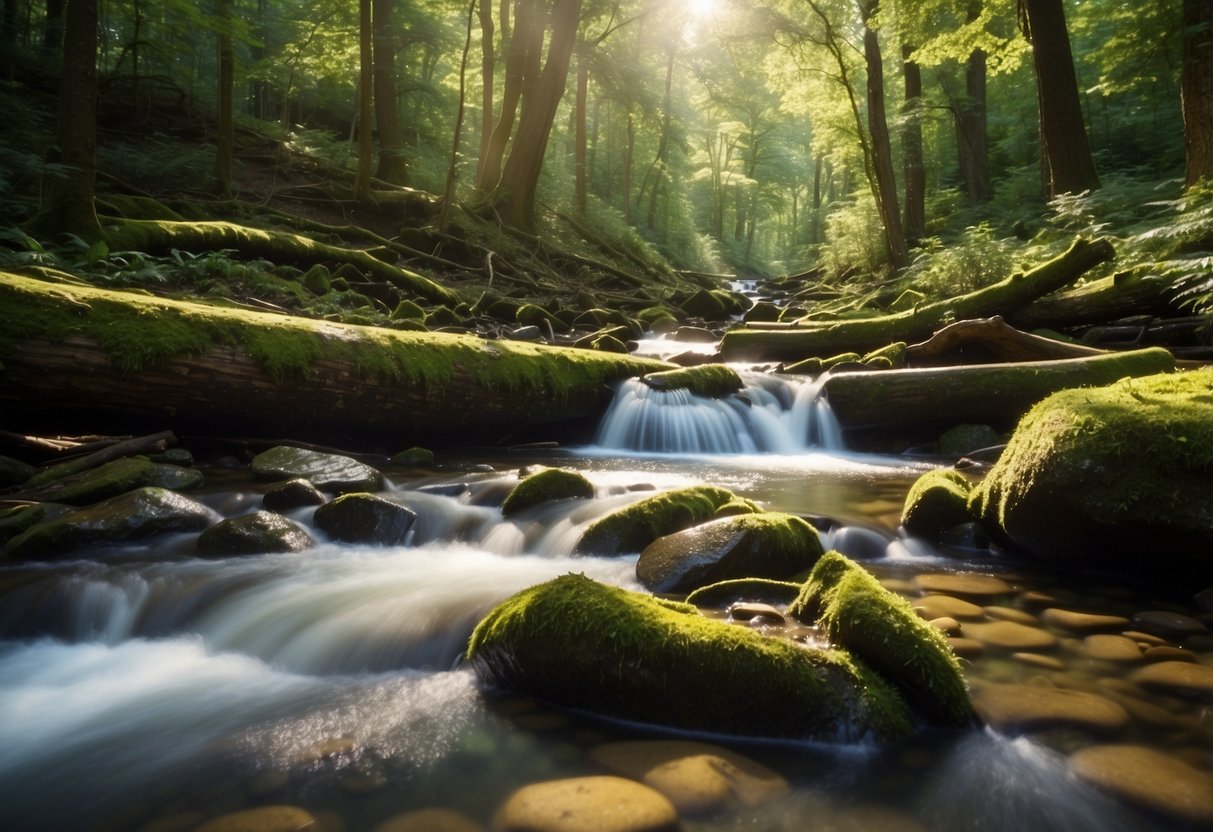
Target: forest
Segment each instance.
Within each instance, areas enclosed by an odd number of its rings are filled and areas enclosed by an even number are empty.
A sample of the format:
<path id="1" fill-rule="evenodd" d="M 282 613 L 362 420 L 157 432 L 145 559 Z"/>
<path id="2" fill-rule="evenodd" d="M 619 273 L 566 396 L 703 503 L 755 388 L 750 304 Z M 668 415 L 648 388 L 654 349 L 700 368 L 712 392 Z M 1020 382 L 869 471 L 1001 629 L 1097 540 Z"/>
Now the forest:
<path id="1" fill-rule="evenodd" d="M 655 832 L 797 831 L 1200 832 L 1213 823 L 1213 0 L 0 0 L 0 792 L 0 828 L 52 832 Z"/>

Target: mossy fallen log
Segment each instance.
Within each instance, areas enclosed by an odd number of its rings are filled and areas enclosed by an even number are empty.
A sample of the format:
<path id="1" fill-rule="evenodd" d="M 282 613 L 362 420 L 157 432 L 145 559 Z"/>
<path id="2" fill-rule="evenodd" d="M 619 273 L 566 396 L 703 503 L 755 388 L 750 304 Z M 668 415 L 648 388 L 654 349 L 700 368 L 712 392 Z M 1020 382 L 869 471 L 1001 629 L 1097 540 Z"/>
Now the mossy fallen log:
<path id="1" fill-rule="evenodd" d="M 843 428 L 984 423 L 1007 430 L 1036 403 L 1058 390 L 1109 384 L 1121 378 L 1150 375 L 1175 370 L 1175 361 L 1166 349 L 1154 348 L 1129 352 L 1060 360 L 882 371 L 843 373 L 827 378 L 822 389 Z"/>
<path id="2" fill-rule="evenodd" d="M 373 436 L 403 441 L 406 437 L 460 434 L 467 440 L 467 429 L 486 429 L 485 442 L 532 427 L 569 424 L 597 418 L 609 401 L 611 384 L 628 377 L 671 368 L 666 363 L 598 352 L 483 339 L 474 336 L 402 331 L 346 325 L 67 284 L 53 284 L 0 271 L 0 400 L 11 420 L 59 415 L 88 424 L 101 420 L 145 423 L 214 435 L 269 435 L 359 444 Z"/>
<path id="3" fill-rule="evenodd" d="M 910 345 L 906 350 L 906 357 L 909 363 L 916 367 L 979 363 L 1040 361 L 1103 355 L 1109 351 L 1080 344 L 1066 342 L 1021 331 L 1009 325 L 999 315 L 992 318 L 960 321 L 944 327 L 922 343 Z"/>
<path id="4" fill-rule="evenodd" d="M 1120 273 L 1086 283 L 1046 297 L 1042 297 L 1019 309 L 1008 312 L 1007 317 L 1015 326 L 1026 329 L 1071 327 L 1103 323 L 1130 316 L 1175 314 L 1180 310 L 1171 300 L 1173 289 L 1172 282 L 1158 275 L 1137 271 Z"/>
<path id="5" fill-rule="evenodd" d="M 400 289 L 431 302 L 454 305 L 461 300 L 457 293 L 416 273 L 385 262 L 365 251 L 324 244 L 305 236 L 289 232 L 264 230 L 227 222 L 181 222 L 161 220 L 124 220 L 106 226 L 107 243 L 113 251 L 165 252 L 175 249 L 197 252 L 232 249 L 244 256 L 307 267 L 319 263 L 348 263 L 366 274 L 391 283 Z"/>
<path id="6" fill-rule="evenodd" d="M 1115 256 L 1111 244 L 1105 239 L 1090 240 L 1079 238 L 1064 253 L 1023 274 L 1017 274 L 985 288 L 950 299 L 883 316 L 816 323 L 803 318 L 791 324 L 762 324 L 728 331 L 721 341 L 721 353 L 723 361 L 796 361 L 811 357 L 823 357 L 851 351 L 862 353 L 899 341 L 914 342 L 925 339 L 942 326 L 954 321 L 1008 313 L 1069 284 L 1095 266 Z"/>

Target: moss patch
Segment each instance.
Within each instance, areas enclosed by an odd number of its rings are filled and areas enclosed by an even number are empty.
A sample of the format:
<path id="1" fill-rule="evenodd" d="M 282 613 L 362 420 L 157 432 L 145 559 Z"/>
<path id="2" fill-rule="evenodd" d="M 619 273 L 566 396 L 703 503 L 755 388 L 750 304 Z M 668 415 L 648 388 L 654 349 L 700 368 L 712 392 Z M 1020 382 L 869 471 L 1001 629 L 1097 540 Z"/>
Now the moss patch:
<path id="1" fill-rule="evenodd" d="M 932 538 L 936 537 L 951 528 L 974 519 L 968 508 L 968 500 L 973 485 L 960 473 L 952 469 L 936 469 L 920 476 L 910 489 L 904 504 L 901 522 L 910 532 Z"/>
<path id="2" fill-rule="evenodd" d="M 695 395 L 708 398 L 721 398 L 741 390 L 744 384 L 737 372 L 727 365 L 719 364 L 709 364 L 646 374 L 640 379 L 645 385 L 658 390 L 668 390 L 685 389 Z"/>
<path id="3" fill-rule="evenodd" d="M 553 468 L 537 472 L 523 479 L 509 492 L 502 505 L 503 516 L 510 517 L 527 509 L 548 501 L 564 499 L 592 499 L 595 493 L 593 484 L 579 472 Z"/>
<path id="4" fill-rule="evenodd" d="M 797 598 L 801 590 L 801 585 L 793 582 L 759 578 L 742 578 L 722 581 L 697 589 L 685 598 L 686 603 L 705 608 L 723 608 L 736 601 L 745 601 L 775 604 L 789 604 Z"/>
<path id="5" fill-rule="evenodd" d="M 712 486 L 693 486 L 652 496 L 600 518 L 588 527 L 575 549 L 578 554 L 613 555 L 639 551 L 658 538 L 693 526 L 713 518 L 717 510 L 735 499 L 734 495 L 728 490 Z"/>
<path id="6" fill-rule="evenodd" d="M 888 740 L 904 737 L 911 728 L 905 704 L 887 682 L 840 650 L 820 651 L 670 608 L 645 595 L 601 585 L 583 576 L 568 575 L 518 593 L 491 612 L 473 632 L 467 655 L 481 681 L 494 687 L 614 717 L 692 730 L 741 735 L 849 741 L 867 737 Z"/>

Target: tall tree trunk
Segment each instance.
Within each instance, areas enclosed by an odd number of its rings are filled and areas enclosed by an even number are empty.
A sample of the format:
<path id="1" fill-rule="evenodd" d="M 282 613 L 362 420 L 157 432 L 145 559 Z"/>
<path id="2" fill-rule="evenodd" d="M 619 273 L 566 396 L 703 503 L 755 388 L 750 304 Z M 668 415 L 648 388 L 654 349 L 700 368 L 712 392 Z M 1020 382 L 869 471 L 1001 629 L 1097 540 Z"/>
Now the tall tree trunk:
<path id="1" fill-rule="evenodd" d="M 231 30 L 233 24 L 232 13 L 232 0 L 218 0 L 217 13 L 219 21 L 218 38 L 218 113 L 217 136 L 214 175 L 218 192 L 225 197 L 231 197 L 231 171 L 234 153 L 234 53 Z"/>
<path id="2" fill-rule="evenodd" d="M 507 223 L 526 230 L 534 228 L 536 191 L 548 140 L 557 109 L 565 88 L 572 53 L 576 39 L 582 0 L 556 0 L 552 13 L 552 28 L 546 61 L 533 91 L 524 98 L 516 137 L 502 171 L 501 180 L 493 199 Z"/>
<path id="3" fill-rule="evenodd" d="M 88 241 L 99 240 L 104 236 L 95 211 L 96 147 L 97 58 L 98 21 L 97 0 L 71 0 L 67 5 L 62 54 L 62 75 L 59 94 L 58 129 L 59 163 L 62 167 L 62 174 L 52 179 L 47 199 L 42 210 L 30 220 L 29 230 L 37 236 L 49 237 L 63 232 L 72 233 Z"/>
<path id="4" fill-rule="evenodd" d="M 494 28 L 490 0 L 480 0 L 479 11 L 479 19 L 481 30 L 481 65 L 482 87 L 480 136 L 476 176 L 476 182 L 480 181 L 488 150 L 493 124 L 495 71 Z M 502 2 L 502 35 L 505 40 L 508 26 L 508 3 Z"/>
<path id="5" fill-rule="evenodd" d="M 353 190 L 354 200 L 369 201 L 373 198 L 371 188 L 371 170 L 373 150 L 372 140 L 373 54 L 372 0 L 359 0 L 359 70 L 357 119 L 358 125 L 358 150 L 357 167 Z"/>
<path id="6" fill-rule="evenodd" d="M 499 183 L 502 175 L 502 162 L 513 128 L 524 86 L 528 77 L 534 75 L 540 59 L 544 31 L 536 6 L 536 0 L 515 0 L 513 32 L 508 39 L 506 58 L 506 73 L 503 88 L 501 110 L 490 136 L 477 184 L 478 189 L 486 193 L 492 192 Z M 503 25 L 503 39 L 507 36 Z"/>
<path id="7" fill-rule="evenodd" d="M 622 199 L 625 222 L 631 225 L 633 218 L 630 194 L 635 143 L 635 127 L 633 115 L 629 109 L 626 124 L 626 136 L 621 163 L 622 171 Z"/>
<path id="8" fill-rule="evenodd" d="M 15 79 L 17 40 L 17 27 L 16 22 L 17 0 L 4 0 L 3 13 L 2 34 L 0 34 L 0 48 L 3 52 L 3 77 L 10 82 Z"/>
<path id="9" fill-rule="evenodd" d="M 668 164 L 668 150 L 672 113 L 672 80 L 677 50 L 672 44 L 668 49 L 668 55 L 663 102 L 663 119 L 655 165 L 655 178 L 650 196 L 647 218 L 647 224 L 650 229 L 655 228 L 659 186 L 665 181 Z"/>
<path id="10" fill-rule="evenodd" d="M 1033 59 L 1036 72 L 1042 155 L 1046 173 L 1047 192 L 1049 197 L 1099 188 L 1100 183 L 1091 153 L 1082 112 L 1062 0 L 1019 0 L 1020 23 L 1025 36 L 1033 46 Z"/>
<path id="11" fill-rule="evenodd" d="M 472 41 L 473 23 L 477 0 L 469 0 L 466 28 L 466 38 L 461 57 L 459 72 L 459 94 L 457 111 L 453 131 L 452 148 L 449 160 L 443 200 L 438 225 L 440 233 L 447 233 L 451 214 L 455 199 L 457 176 L 466 100 L 466 78 L 468 58 Z"/>
<path id="12" fill-rule="evenodd" d="M 812 204 L 813 209 L 817 210 L 821 208 L 823 199 L 822 182 L 825 163 L 825 158 L 824 153 L 819 152 L 816 157 L 814 173 Z"/>
<path id="13" fill-rule="evenodd" d="M 903 169 L 905 181 L 904 232 L 908 243 L 915 244 L 925 236 L 925 194 L 926 182 L 921 123 L 922 109 L 922 86 L 921 71 L 918 63 L 908 60 L 914 47 L 903 45 L 903 68 L 905 87 L 905 126 L 902 137 L 903 157 Z"/>
<path id="14" fill-rule="evenodd" d="M 878 35 L 869 25 L 878 8 L 879 3 L 870 3 L 864 11 L 864 53 L 867 72 L 867 94 L 868 126 L 871 137 L 876 200 L 884 231 L 886 249 L 889 265 L 897 271 L 904 268 L 910 263 L 898 206 L 896 179 L 893 166 L 892 149 L 886 115 L 882 58 Z"/>
<path id="15" fill-rule="evenodd" d="M 407 182 L 407 176 L 404 153 L 404 141 L 397 111 L 396 68 L 395 64 L 396 40 L 392 25 L 392 17 L 396 0 L 373 0 L 372 7 L 373 31 L 373 49 L 374 105 L 379 144 L 379 157 L 376 178 L 401 186 Z"/>
<path id="16" fill-rule="evenodd" d="M 587 136 L 588 82 L 588 64 L 584 52 L 578 56 L 578 67 L 574 113 L 575 129 L 575 208 L 578 213 L 585 215 L 588 205 Z"/>
<path id="17" fill-rule="evenodd" d="M 958 160 L 966 195 L 970 206 L 976 206 L 988 200 L 991 194 L 990 177 L 988 167 L 986 68 L 987 55 L 982 49 L 976 49 L 971 52 L 966 64 L 965 75 L 965 96 L 959 101 L 953 101 L 957 140 Z M 982 10 L 982 0 L 971 0 L 968 10 L 967 20 L 971 23 L 977 20 Z"/>
<path id="18" fill-rule="evenodd" d="M 1191 187 L 1203 179 L 1213 180 L 1213 0 L 1183 0 L 1183 61 L 1181 73 L 1181 90 L 1186 158 L 1186 186 Z"/>
<path id="19" fill-rule="evenodd" d="M 64 20 L 66 7 L 68 0 L 46 0 L 45 17 L 45 24 L 43 40 L 43 48 L 48 55 L 57 56 L 64 45 L 65 33 Z"/>
<path id="20" fill-rule="evenodd" d="M 256 119 L 269 120 L 269 84 L 265 77 L 265 62 L 268 52 L 268 45 L 271 35 L 271 28 L 268 21 L 268 0 L 257 0 L 257 39 L 251 46 L 251 58 L 256 70 L 256 76 L 250 81 L 249 94 L 249 112 Z"/>

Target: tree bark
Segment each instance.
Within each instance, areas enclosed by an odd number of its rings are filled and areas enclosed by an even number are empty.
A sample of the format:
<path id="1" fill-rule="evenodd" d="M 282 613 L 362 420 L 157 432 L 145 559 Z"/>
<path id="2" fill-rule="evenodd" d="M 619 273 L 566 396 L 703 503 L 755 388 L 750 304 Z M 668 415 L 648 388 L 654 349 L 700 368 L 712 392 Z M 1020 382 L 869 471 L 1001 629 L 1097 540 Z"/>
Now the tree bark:
<path id="1" fill-rule="evenodd" d="M 218 0 L 217 14 L 219 19 L 218 42 L 218 101 L 216 150 L 214 173 L 217 189 L 220 195 L 226 198 L 231 198 L 231 171 L 233 162 L 235 129 L 234 122 L 234 53 L 231 30 L 233 25 L 232 10 L 232 0 Z"/>
<path id="2" fill-rule="evenodd" d="M 905 127 L 902 134 L 903 170 L 905 181 L 904 233 L 908 244 L 915 244 L 925 236 L 925 201 L 926 179 L 921 122 L 922 110 L 922 79 L 919 64 L 908 59 L 913 51 L 913 46 L 903 46 L 903 70 L 905 86 L 905 103 L 904 107 Z"/>
<path id="3" fill-rule="evenodd" d="M 629 109 L 626 124 L 626 136 L 621 163 L 622 171 L 622 181 L 621 186 L 624 218 L 626 223 L 630 225 L 633 219 L 632 205 L 630 197 L 635 141 L 635 128 L 633 115 Z"/>
<path id="4" fill-rule="evenodd" d="M 578 56 L 578 67 L 574 113 L 575 127 L 575 189 L 574 198 L 575 208 L 578 214 L 584 215 L 588 207 L 587 132 L 588 86 L 588 64 L 584 52 Z"/>
<path id="5" fill-rule="evenodd" d="M 3 74 L 5 79 L 11 83 L 15 78 L 17 39 L 17 27 L 16 22 L 17 0 L 4 0 L 3 11 L 3 21 L 0 25 L 0 49 L 3 53 Z"/>
<path id="6" fill-rule="evenodd" d="M 359 0 L 359 70 L 357 95 L 358 147 L 357 167 L 353 189 L 353 199 L 370 202 L 373 198 L 371 187 L 371 170 L 373 150 L 372 124 L 373 112 L 373 41 L 372 0 Z"/>
<path id="7" fill-rule="evenodd" d="M 1159 276 L 1139 273 L 1120 273 L 1113 276 L 1087 282 L 1082 286 L 1042 297 L 1006 315 L 1009 322 L 1023 329 L 1051 329 L 1104 323 L 1122 318 L 1140 315 L 1175 315 L 1180 311 L 1171 300 L 1172 286 L 1168 280 Z"/>
<path id="8" fill-rule="evenodd" d="M 1025 35 L 1033 47 L 1033 60 L 1036 71 L 1041 145 L 1048 197 L 1097 189 L 1100 184 L 1090 148 L 1081 106 L 1062 0 L 1019 0 L 1021 24 Z"/>
<path id="9" fill-rule="evenodd" d="M 1057 340 L 1024 332 L 1009 325 L 999 315 L 992 318 L 963 320 L 936 331 L 927 341 L 907 346 L 906 365 L 915 368 L 999 362 L 1029 362 L 1084 357 L 1107 354 L 1107 350 Z"/>
<path id="10" fill-rule="evenodd" d="M 374 100 L 375 119 L 379 142 L 379 157 L 375 177 L 392 184 L 403 185 L 408 182 L 404 153 L 404 141 L 397 110 L 396 70 L 395 59 L 397 47 L 392 18 L 396 0 L 373 0 L 372 7 L 373 39 L 372 47 Z"/>
<path id="11" fill-rule="evenodd" d="M 864 13 L 864 52 L 867 74 L 868 128 L 871 136 L 876 200 L 884 231 L 886 252 L 890 267 L 896 270 L 904 269 L 910 262 L 898 204 L 896 179 L 893 166 L 892 149 L 886 114 L 882 58 L 878 33 L 868 25 L 875 14 L 879 3 L 872 2 Z"/>
<path id="12" fill-rule="evenodd" d="M 1185 184 L 1190 188 L 1203 179 L 1213 179 L 1213 0 L 1183 0 L 1183 60 L 1181 72 L 1181 91 L 1186 159 Z"/>
<path id="13" fill-rule="evenodd" d="M 482 87 L 480 139 L 476 175 L 476 181 L 480 182 L 488 150 L 493 124 L 495 71 L 494 26 L 490 0 L 480 0 L 479 11 L 479 19 L 481 30 L 481 65 Z M 503 15 L 507 13 L 508 6 L 503 1 L 502 8 Z M 503 39 L 505 36 L 507 21 L 503 19 Z"/>
<path id="14" fill-rule="evenodd" d="M 58 56 L 64 46 L 65 32 L 65 12 L 69 0 L 46 0 L 45 9 L 45 26 L 43 40 L 43 49 L 49 56 Z"/>
<path id="15" fill-rule="evenodd" d="M 991 194 L 991 188 L 988 161 L 986 54 L 982 49 L 974 49 L 966 62 L 965 77 L 966 95 L 962 101 L 954 103 L 959 164 L 969 205 L 974 207 L 987 201 Z M 968 21 L 973 22 L 980 16 L 982 8 L 981 0 L 976 0 L 969 5 Z"/>
<path id="16" fill-rule="evenodd" d="M 477 186 L 484 193 L 491 193 L 501 180 L 502 162 L 512 132 L 524 86 L 538 71 L 544 29 L 539 18 L 535 0 L 514 0 L 514 25 L 508 37 L 503 23 L 503 40 L 508 40 L 501 110 L 490 137 L 480 170 Z"/>

